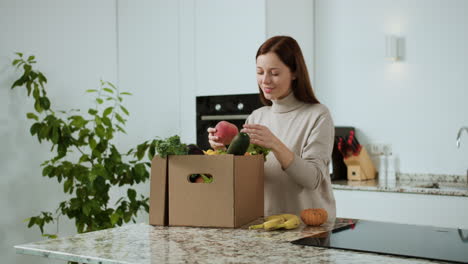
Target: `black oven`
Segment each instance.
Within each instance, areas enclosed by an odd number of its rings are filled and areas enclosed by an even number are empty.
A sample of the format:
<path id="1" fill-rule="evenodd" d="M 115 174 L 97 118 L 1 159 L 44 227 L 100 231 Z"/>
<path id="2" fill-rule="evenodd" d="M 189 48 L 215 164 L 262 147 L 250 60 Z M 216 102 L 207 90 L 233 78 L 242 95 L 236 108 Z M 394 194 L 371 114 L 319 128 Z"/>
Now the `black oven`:
<path id="1" fill-rule="evenodd" d="M 245 122 L 246 118 L 256 109 L 263 106 L 260 100 L 259 93 L 255 94 L 246 94 L 226 95 L 204 96 L 200 96 L 196 97 L 196 111 L 197 141 L 197 145 L 204 150 L 210 149 L 207 130 L 210 127 L 215 127 L 218 122 L 223 120 L 235 124 L 240 130 Z"/>

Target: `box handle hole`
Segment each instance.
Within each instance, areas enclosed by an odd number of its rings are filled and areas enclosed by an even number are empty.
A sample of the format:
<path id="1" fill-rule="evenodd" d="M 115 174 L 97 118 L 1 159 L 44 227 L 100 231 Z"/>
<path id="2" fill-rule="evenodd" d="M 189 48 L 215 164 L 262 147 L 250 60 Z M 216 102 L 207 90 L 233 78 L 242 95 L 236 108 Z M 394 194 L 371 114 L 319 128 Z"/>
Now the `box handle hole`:
<path id="1" fill-rule="evenodd" d="M 192 174 L 188 175 L 187 180 L 191 183 L 212 183 L 214 179 L 212 175 L 211 174 L 203 173 L 195 173 L 197 174 Z"/>

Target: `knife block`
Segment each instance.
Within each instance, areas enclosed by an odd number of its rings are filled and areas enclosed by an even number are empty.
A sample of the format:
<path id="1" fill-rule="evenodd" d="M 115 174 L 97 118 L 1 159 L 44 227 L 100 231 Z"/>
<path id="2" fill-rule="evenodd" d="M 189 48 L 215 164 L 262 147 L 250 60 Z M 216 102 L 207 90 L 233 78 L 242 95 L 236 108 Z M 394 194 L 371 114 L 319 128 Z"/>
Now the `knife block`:
<path id="1" fill-rule="evenodd" d="M 360 181 L 374 179 L 376 178 L 376 170 L 374 165 L 372 161 L 365 148 L 363 146 L 361 150 L 357 156 L 354 155 L 344 158 L 344 162 L 347 167 L 347 179 L 353 181 Z"/>

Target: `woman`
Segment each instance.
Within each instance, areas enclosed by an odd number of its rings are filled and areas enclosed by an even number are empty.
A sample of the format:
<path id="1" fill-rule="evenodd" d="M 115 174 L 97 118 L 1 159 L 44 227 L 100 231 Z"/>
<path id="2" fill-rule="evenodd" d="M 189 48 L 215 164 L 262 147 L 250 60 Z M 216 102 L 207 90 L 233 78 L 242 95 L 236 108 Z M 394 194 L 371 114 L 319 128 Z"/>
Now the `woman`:
<path id="1" fill-rule="evenodd" d="M 312 208 L 325 208 L 329 215 L 327 223 L 334 223 L 336 212 L 335 201 L 332 190 L 329 172 L 329 168 L 334 138 L 334 125 L 329 110 L 317 100 L 313 92 L 306 66 L 301 50 L 298 44 L 293 38 L 285 36 L 276 36 L 265 41 L 258 50 L 256 57 L 257 80 L 261 100 L 265 106 L 254 111 L 248 118 L 241 131 L 249 134 L 252 143 L 271 149 L 273 155 L 269 155 L 265 165 L 265 216 L 283 213 L 291 213 L 299 215 L 303 209 Z M 214 134 L 217 130 L 209 128 L 209 141 L 212 148 L 217 149 L 225 147 Z"/>

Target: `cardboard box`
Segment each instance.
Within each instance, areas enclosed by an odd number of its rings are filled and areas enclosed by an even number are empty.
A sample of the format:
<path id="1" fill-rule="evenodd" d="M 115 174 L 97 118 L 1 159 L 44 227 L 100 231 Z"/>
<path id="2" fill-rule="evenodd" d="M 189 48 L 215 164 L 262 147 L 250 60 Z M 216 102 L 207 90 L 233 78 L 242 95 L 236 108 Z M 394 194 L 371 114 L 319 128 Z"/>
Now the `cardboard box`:
<path id="1" fill-rule="evenodd" d="M 174 155 L 164 159 L 158 156 L 153 157 L 151 168 L 150 209 L 150 225 L 213 227 L 225 227 L 236 228 L 264 216 L 264 161 L 262 155 L 246 156 L 237 156 L 226 154 L 224 155 Z M 192 174 L 209 174 L 213 176 L 213 183 L 191 183 L 188 178 Z"/>
<path id="2" fill-rule="evenodd" d="M 346 164 L 348 173 L 347 178 L 352 181 L 358 181 L 374 179 L 376 178 L 376 171 L 375 167 L 366 150 L 363 146 L 358 156 L 353 155 L 343 159 L 345 164 Z"/>

